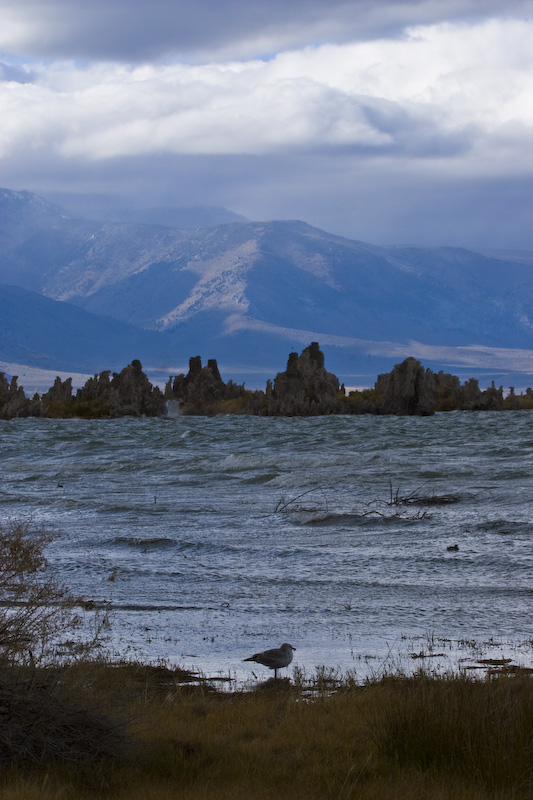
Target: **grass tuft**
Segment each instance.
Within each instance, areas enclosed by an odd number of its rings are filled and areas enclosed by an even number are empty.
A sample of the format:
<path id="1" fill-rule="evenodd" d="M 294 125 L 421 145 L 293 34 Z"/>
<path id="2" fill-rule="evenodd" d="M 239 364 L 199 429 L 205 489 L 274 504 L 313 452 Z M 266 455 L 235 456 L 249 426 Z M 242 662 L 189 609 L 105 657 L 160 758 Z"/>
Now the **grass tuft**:
<path id="1" fill-rule="evenodd" d="M 454 774 L 464 778 L 473 777 L 491 791 L 505 790 L 512 786 L 517 791 L 529 792 L 533 797 L 533 683 L 529 676 L 510 679 L 505 676 L 495 676 L 482 681 L 463 677 L 434 679 L 421 674 L 411 679 L 384 681 L 381 687 L 381 702 L 386 703 L 387 714 L 380 712 L 374 735 L 377 748 L 402 768 L 424 771 L 436 770 L 443 774 Z"/>

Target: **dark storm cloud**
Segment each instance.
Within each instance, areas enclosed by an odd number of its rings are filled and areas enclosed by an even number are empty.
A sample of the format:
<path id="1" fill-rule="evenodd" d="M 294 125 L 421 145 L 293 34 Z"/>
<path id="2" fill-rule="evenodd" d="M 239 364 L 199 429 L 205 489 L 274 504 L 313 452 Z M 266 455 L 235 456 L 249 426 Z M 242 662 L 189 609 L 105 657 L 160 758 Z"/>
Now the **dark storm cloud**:
<path id="1" fill-rule="evenodd" d="M 530 177 L 464 175 L 460 161 L 439 171 L 425 172 L 409 163 L 392 165 L 387 161 L 369 163 L 348 157 L 304 154 L 296 156 L 148 156 L 141 158 L 124 158 L 98 164 L 65 165 L 60 159 L 46 164 L 30 157 L 25 165 L 5 174 L 4 179 L 12 188 L 28 189 L 41 193 L 84 193 L 105 194 L 109 208 L 133 208 L 184 205 L 224 205 L 254 220 L 283 219 L 300 219 L 332 233 L 377 244 L 442 245 L 502 249 L 533 249 L 531 226 L 533 207 Z M 96 196 L 93 215 L 97 217 L 102 208 L 101 200 Z"/>
<path id="2" fill-rule="evenodd" d="M 0 63 L 0 166 L 3 186 L 46 193 L 108 195 L 120 205 L 223 205 L 254 219 L 299 218 L 336 233 L 379 243 L 400 242 L 531 248 L 533 89 L 532 21 L 521 18 L 533 3 L 515 2 L 502 3 L 479 0 L 421 0 L 409 3 L 355 1 L 213 2 L 95 0 L 90 4 L 74 0 L 0 2 L 0 51 L 6 52 Z"/>
<path id="3" fill-rule="evenodd" d="M 68 58 L 139 62 L 175 55 L 204 58 L 214 57 L 231 58 L 259 56 L 310 43 L 339 42 L 398 36 L 408 26 L 430 24 L 453 20 L 478 20 L 494 16 L 523 17 L 532 13 L 531 0 L 507 0 L 503 7 L 501 0 L 412 0 L 405 2 L 364 0 L 231 0 L 227 3 L 216 0 L 93 0 L 90 4 L 84 0 L 18 0 L 0 7 L 0 53 L 21 53 L 34 58 Z"/>

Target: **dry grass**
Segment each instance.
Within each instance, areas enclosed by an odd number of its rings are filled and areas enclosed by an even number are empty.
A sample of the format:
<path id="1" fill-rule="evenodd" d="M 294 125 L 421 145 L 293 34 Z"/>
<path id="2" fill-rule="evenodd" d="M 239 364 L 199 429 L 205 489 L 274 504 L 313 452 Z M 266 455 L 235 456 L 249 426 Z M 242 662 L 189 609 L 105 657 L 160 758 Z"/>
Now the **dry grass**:
<path id="1" fill-rule="evenodd" d="M 4 773 L 0 797 L 15 800 L 43 800 L 75 797 L 84 800 L 105 797 L 121 800 L 238 800 L 248 798 L 269 800 L 334 798 L 343 800 L 529 800 L 533 795 L 533 681 L 529 675 L 502 675 L 483 681 L 459 677 L 388 678 L 359 688 L 350 683 L 333 694 L 319 693 L 312 699 L 304 699 L 301 687 L 283 679 L 256 692 L 221 693 L 185 682 L 183 673 L 137 665 L 85 665 L 72 666 L 70 674 L 63 673 L 63 682 L 86 696 L 97 719 L 108 720 L 108 730 L 122 734 L 101 754 L 97 747 L 93 762 L 98 781 L 87 780 L 87 770 L 56 755 L 30 772 L 14 768 Z M 84 728 L 89 750 L 102 733 Z M 116 729 L 116 716 L 125 721 Z"/>

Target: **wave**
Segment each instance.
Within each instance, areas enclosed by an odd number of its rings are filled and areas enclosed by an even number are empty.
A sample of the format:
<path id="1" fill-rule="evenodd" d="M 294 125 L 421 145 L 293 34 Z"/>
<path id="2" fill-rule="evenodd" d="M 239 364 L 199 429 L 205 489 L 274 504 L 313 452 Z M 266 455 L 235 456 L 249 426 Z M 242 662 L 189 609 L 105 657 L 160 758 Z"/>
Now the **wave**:
<path id="1" fill-rule="evenodd" d="M 166 537 L 138 537 L 118 536 L 113 539 L 113 543 L 130 547 L 153 548 L 161 548 L 176 547 L 176 542 L 174 539 Z"/>
<path id="2" fill-rule="evenodd" d="M 347 637 L 385 639 L 425 629 L 525 637 L 531 603 L 531 548 L 533 488 L 531 481 L 531 416 L 499 415 L 481 430 L 475 413 L 461 412 L 417 421 L 396 418 L 234 419 L 121 420 L 96 423 L 22 421 L 6 427 L 8 441 L 3 443 L 0 507 L 3 517 L 24 515 L 60 534 L 47 553 L 54 571 L 83 596 L 109 596 L 124 629 L 122 647 L 146 634 L 148 655 L 179 657 L 184 647 L 206 647 L 206 630 L 216 638 L 224 655 L 246 645 L 244 629 L 265 637 L 264 646 L 286 639 L 295 643 L 299 659 L 307 646 L 314 660 L 317 646 L 332 646 L 331 659 L 346 651 Z M 398 487 L 401 495 L 460 495 L 461 503 L 431 507 L 425 519 L 415 518 L 424 506 L 389 506 L 390 493 Z M 117 580 L 107 580 L 116 565 Z M 458 542 L 457 553 L 446 549 Z"/>
<path id="3" fill-rule="evenodd" d="M 493 532 L 502 535 L 521 533 L 531 533 L 531 523 L 529 519 L 522 521 L 508 519 L 499 517 L 499 518 L 491 520 L 485 520 L 479 523 L 475 527 L 476 530 L 486 532 Z"/>
<path id="4" fill-rule="evenodd" d="M 193 552 L 197 555 L 202 554 L 226 556 L 233 554 L 242 555 L 248 557 L 255 552 L 262 552 L 261 548 L 252 546 L 247 542 L 240 544 L 229 543 L 225 541 L 209 540 L 197 540 L 160 536 L 148 537 L 119 535 L 108 541 L 107 545 L 115 545 L 142 549 L 140 550 L 170 548 L 182 553 Z"/>
<path id="5" fill-rule="evenodd" d="M 276 467 L 278 459 L 276 457 L 263 455 L 245 453 L 247 454 L 231 454 L 219 461 L 216 468 L 224 471 L 235 471 L 252 470 L 256 469 L 261 470 L 268 468 Z"/>
<path id="6" fill-rule="evenodd" d="M 303 509 L 292 512 L 284 512 L 283 516 L 288 516 L 291 523 L 300 526 L 322 526 L 363 527 L 375 526 L 387 528 L 391 525 L 402 526 L 409 525 L 420 521 L 416 514 L 407 512 L 403 515 L 399 515 L 393 512 L 381 514 L 373 514 L 365 512 L 348 511 L 344 512 L 321 510 L 313 511 Z"/>
<path id="7" fill-rule="evenodd" d="M 271 483 L 277 479 L 278 473 L 271 473 L 266 473 L 257 475 L 253 477 L 247 479 L 243 481 L 245 484 L 252 485 L 259 485 Z"/>
<path id="8" fill-rule="evenodd" d="M 139 611 L 143 612 L 172 611 L 195 611 L 206 610 L 205 606 L 189 605 L 166 604 L 148 603 L 125 603 L 105 602 L 105 608 L 111 611 Z M 96 605 L 99 601 L 94 601 Z"/>

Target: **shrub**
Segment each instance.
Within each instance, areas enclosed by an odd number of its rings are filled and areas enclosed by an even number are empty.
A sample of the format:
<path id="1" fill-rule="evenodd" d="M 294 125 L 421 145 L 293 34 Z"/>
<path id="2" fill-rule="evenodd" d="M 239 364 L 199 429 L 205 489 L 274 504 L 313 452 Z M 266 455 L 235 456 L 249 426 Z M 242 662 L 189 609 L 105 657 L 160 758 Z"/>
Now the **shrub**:
<path id="1" fill-rule="evenodd" d="M 0 767 L 38 768 L 52 764 L 67 766 L 79 777 L 97 777 L 105 762 L 124 758 L 129 753 L 129 743 L 124 733 L 124 725 L 92 703 L 89 695 L 78 685 L 72 682 L 67 668 L 62 669 L 12 666 L 0 668 Z"/>
<path id="2" fill-rule="evenodd" d="M 38 663 L 48 654 L 51 638 L 62 629 L 65 615 L 72 612 L 68 602 L 68 593 L 46 574 L 47 564 L 42 550 L 50 541 L 50 537 L 43 531 L 31 531 L 29 525 L 15 522 L 0 526 L 0 663 Z"/>
<path id="3" fill-rule="evenodd" d="M 72 669 L 73 656 L 86 655 L 98 644 L 100 631 L 108 619 L 102 617 L 89 641 L 79 641 L 83 618 L 75 610 L 80 602 L 48 574 L 48 566 L 43 552 L 51 537 L 42 530 L 34 530 L 22 522 L 0 525 L 0 766 L 41 767 L 53 762 L 76 768 L 76 775 L 96 774 L 103 761 L 120 757 L 125 753 L 126 741 L 122 726 L 95 706 L 87 690 L 83 674 Z"/>

